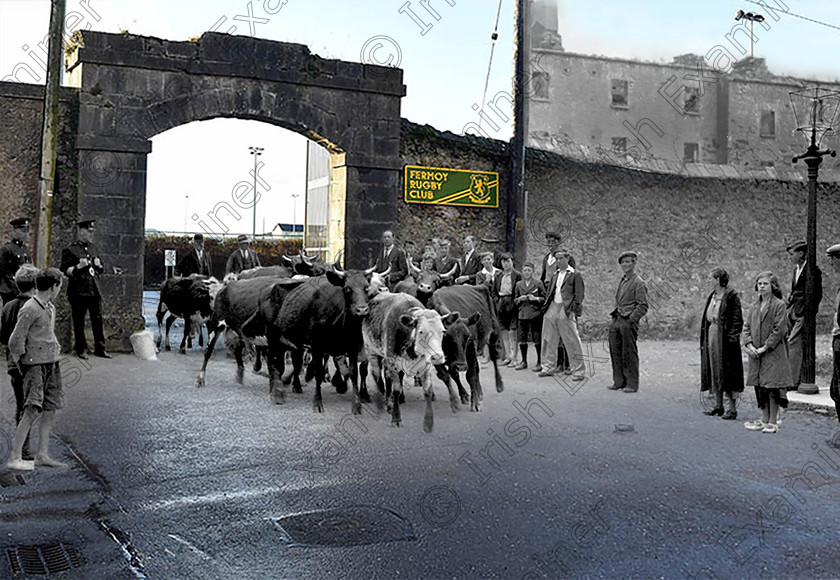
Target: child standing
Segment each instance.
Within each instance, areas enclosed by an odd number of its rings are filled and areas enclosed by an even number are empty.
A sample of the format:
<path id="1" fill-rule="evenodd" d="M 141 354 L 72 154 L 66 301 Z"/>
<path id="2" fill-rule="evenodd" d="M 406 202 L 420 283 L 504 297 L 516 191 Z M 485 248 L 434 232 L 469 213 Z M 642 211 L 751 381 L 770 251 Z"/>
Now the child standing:
<path id="1" fill-rule="evenodd" d="M 541 281 L 534 279 L 533 275 L 534 269 L 534 263 L 526 262 L 522 269 L 522 279 L 515 284 L 514 301 L 518 306 L 518 339 L 522 360 L 515 368 L 515 370 L 523 370 L 528 368 L 527 356 L 529 330 L 535 346 L 537 359 L 532 371 L 541 371 L 541 335 L 542 321 L 541 306 L 544 300 L 545 290 Z"/>
<path id="2" fill-rule="evenodd" d="M 776 433 L 778 429 L 778 409 L 787 407 L 786 391 L 792 384 L 788 361 L 787 344 L 784 338 L 787 333 L 786 307 L 781 298 L 781 292 L 777 277 L 770 271 L 759 273 L 756 279 L 755 288 L 759 295 L 758 299 L 750 306 L 749 313 L 744 319 L 741 341 L 742 347 L 750 358 L 746 381 L 746 385 L 755 387 L 757 403 L 762 412 L 762 419 L 745 423 L 746 429 L 772 433 Z"/>
<path id="3" fill-rule="evenodd" d="M 0 319 L 0 344 L 8 347 L 10 337 L 17 321 L 19 312 L 24 303 L 30 299 L 35 293 L 35 282 L 39 269 L 30 264 L 23 264 L 14 275 L 14 281 L 19 293 L 16 297 L 5 304 Z M 19 424 L 23 414 L 25 397 L 23 387 L 23 378 L 17 365 L 11 363 L 11 354 L 8 348 L 6 350 L 9 375 L 16 402 L 16 423 Z M 22 459 L 33 460 L 29 447 L 29 436 L 28 431 L 22 447 Z"/>
<path id="4" fill-rule="evenodd" d="M 35 465 L 61 467 L 66 465 L 49 457 L 48 444 L 56 409 L 63 408 L 63 396 L 58 358 L 60 347 L 54 333 L 55 321 L 55 309 L 53 302 L 60 292 L 62 280 L 62 273 L 54 267 L 39 271 L 36 280 L 36 294 L 20 308 L 17 323 L 9 339 L 10 365 L 18 367 L 23 378 L 24 412 L 14 436 L 11 458 L 6 466 L 11 469 L 22 470 L 33 470 Z M 34 461 L 22 460 L 22 449 L 24 441 L 34 421 L 40 415 L 39 442 Z"/>

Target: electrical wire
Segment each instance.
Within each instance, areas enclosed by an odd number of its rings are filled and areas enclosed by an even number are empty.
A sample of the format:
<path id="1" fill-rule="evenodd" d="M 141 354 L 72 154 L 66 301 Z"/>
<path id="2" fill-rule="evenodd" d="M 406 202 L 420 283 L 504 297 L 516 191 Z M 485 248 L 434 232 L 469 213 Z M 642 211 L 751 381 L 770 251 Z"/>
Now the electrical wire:
<path id="1" fill-rule="evenodd" d="M 493 59 L 496 42 L 498 38 L 498 29 L 500 18 L 500 14 L 503 0 L 499 0 L 499 1 L 493 34 L 491 35 L 492 41 L 490 55 L 481 104 L 479 110 L 479 115 L 478 128 L 481 129 L 481 125 L 484 116 L 483 113 L 486 100 L 486 96 L 489 84 L 489 80 Z"/>
<path id="2" fill-rule="evenodd" d="M 798 14 L 779 8 L 771 8 L 771 11 L 775 12 L 776 11 L 807 21 L 835 29 L 840 30 L 840 26 L 838 26 L 808 17 Z M 769 8 L 765 2 L 758 1 L 754 0 L 745 0 L 743 1 L 761 6 L 765 8 Z"/>

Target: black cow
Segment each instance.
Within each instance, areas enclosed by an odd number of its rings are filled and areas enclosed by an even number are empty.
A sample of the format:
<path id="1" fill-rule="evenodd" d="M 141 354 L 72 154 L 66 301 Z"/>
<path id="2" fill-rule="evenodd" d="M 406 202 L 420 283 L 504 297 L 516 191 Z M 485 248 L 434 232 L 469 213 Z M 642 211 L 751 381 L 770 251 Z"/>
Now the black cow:
<path id="1" fill-rule="evenodd" d="M 321 385 L 324 378 L 323 362 L 325 355 L 348 357 L 350 378 L 356 390 L 358 382 L 358 358 L 362 348 L 361 322 L 368 312 L 368 293 L 370 289 L 372 274 L 357 270 L 342 271 L 336 262 L 333 271 L 327 271 L 326 275 L 309 279 L 286 295 L 275 318 L 267 318 L 267 325 L 275 328 L 268 334 L 272 382 L 270 387 L 273 401 L 283 403 L 285 396 L 284 388 L 278 379 L 283 373 L 285 350 L 292 349 L 293 363 L 296 369 L 293 375 L 295 392 L 300 390 L 299 370 L 302 365 L 303 347 L 308 344 L 311 352 L 310 365 L 314 365 L 315 391 L 312 408 L 317 412 L 323 412 Z"/>
<path id="2" fill-rule="evenodd" d="M 488 288 L 484 286 L 461 285 L 441 288 L 435 292 L 430 301 L 430 306 L 442 314 L 458 311 L 462 317 L 466 317 L 471 331 L 468 335 L 455 328 L 444 343 L 444 352 L 446 356 L 446 370 L 457 385 L 462 402 L 466 403 L 466 393 L 460 381 L 459 372 L 464 369 L 462 356 L 466 358 L 467 381 L 471 388 L 471 411 L 479 411 L 484 392 L 480 383 L 477 355 L 489 344 L 490 358 L 494 367 L 496 390 L 501 393 L 504 388 L 503 381 L 498 368 L 498 359 L 500 328 L 497 313 Z M 437 373 L 451 391 L 450 385 L 443 369 L 438 368 Z"/>
<path id="3" fill-rule="evenodd" d="M 429 300 L 434 292 L 442 286 L 444 279 L 441 274 L 435 271 L 426 271 L 409 268 L 412 269 L 411 275 L 407 278 L 397 283 L 394 289 L 394 293 L 401 292 L 407 294 L 418 299 L 424 307 L 427 307 Z"/>
<path id="4" fill-rule="evenodd" d="M 212 277 L 208 278 L 197 275 L 186 277 L 175 277 L 167 279 L 161 287 L 159 301 L 156 314 L 159 334 L 157 347 L 159 351 L 164 337 L 161 328 L 162 321 L 165 314 L 169 313 L 165 328 L 165 351 L 171 351 L 169 336 L 172 324 L 178 318 L 184 318 L 184 333 L 179 350 L 181 354 L 186 354 L 185 345 L 192 347 L 192 331 L 196 329 L 199 333 L 199 340 L 203 346 L 203 338 L 201 332 L 201 327 L 212 314 L 214 299 L 222 286 L 218 280 Z"/>
<path id="5" fill-rule="evenodd" d="M 206 368 L 219 334 L 227 329 L 234 331 L 225 337 L 233 337 L 232 346 L 237 365 L 236 381 L 241 384 L 244 372 L 243 352 L 246 344 L 246 335 L 243 330 L 244 325 L 258 309 L 261 291 L 275 283 L 292 284 L 299 285 L 302 281 L 290 279 L 281 279 L 266 277 L 258 277 L 253 279 L 229 282 L 217 294 L 212 314 L 207 322 L 209 342 L 204 355 L 204 360 L 196 382 L 196 387 L 204 387 Z M 265 336 L 265 329 L 258 325 L 250 325 L 249 336 Z"/>

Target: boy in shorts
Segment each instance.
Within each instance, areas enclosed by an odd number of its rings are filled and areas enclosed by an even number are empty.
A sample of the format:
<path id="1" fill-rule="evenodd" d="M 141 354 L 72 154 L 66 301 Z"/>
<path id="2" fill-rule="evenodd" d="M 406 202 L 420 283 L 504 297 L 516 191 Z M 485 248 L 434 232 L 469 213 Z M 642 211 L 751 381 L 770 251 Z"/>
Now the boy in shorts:
<path id="1" fill-rule="evenodd" d="M 63 407 L 63 396 L 59 365 L 60 346 L 54 334 L 55 320 L 55 309 L 53 302 L 60 292 L 62 280 L 62 273 L 54 267 L 39 271 L 36 280 L 36 294 L 22 306 L 18 315 L 18 320 L 9 340 L 9 365 L 18 367 L 23 378 L 24 400 L 24 412 L 14 436 L 11 457 L 7 465 L 8 469 L 23 470 L 33 470 L 35 466 L 65 467 L 66 465 L 49 457 L 48 444 L 56 410 Z M 38 449 L 34 461 L 22 460 L 22 449 L 24 441 L 34 421 L 41 414 Z"/>
<path id="2" fill-rule="evenodd" d="M 17 321 L 19 311 L 25 302 L 29 300 L 35 293 L 35 282 L 39 269 L 30 264 L 23 264 L 14 275 L 14 281 L 19 293 L 16 297 L 7 302 L 3 308 L 0 320 L 0 344 L 8 347 L 10 337 Z M 17 365 L 12 364 L 10 350 L 6 349 L 9 376 L 16 402 L 16 424 L 19 423 L 23 414 L 25 398 L 23 388 L 23 378 Z M 22 458 L 26 460 L 33 460 L 29 447 L 29 437 L 28 432 L 22 450 Z"/>

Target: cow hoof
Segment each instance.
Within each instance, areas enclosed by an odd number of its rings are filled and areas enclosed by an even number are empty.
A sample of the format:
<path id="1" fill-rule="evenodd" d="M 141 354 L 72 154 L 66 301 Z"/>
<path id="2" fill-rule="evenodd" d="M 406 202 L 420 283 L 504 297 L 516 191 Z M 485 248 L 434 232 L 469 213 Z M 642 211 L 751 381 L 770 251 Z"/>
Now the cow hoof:
<path id="1" fill-rule="evenodd" d="M 405 404 L 406 401 L 405 396 L 403 392 L 401 392 L 399 396 L 399 403 L 401 404 Z"/>
<path id="2" fill-rule="evenodd" d="M 361 402 L 370 403 L 371 403 L 371 398 L 369 392 L 365 389 L 361 390 L 359 395 Z"/>
<path id="3" fill-rule="evenodd" d="M 166 346 L 165 349 L 166 352 L 170 352 L 171 350 L 170 346 Z"/>
<path id="4" fill-rule="evenodd" d="M 474 412 L 479 412 L 481 411 L 480 406 L 476 404 L 471 407 L 471 411 Z"/>
<path id="5" fill-rule="evenodd" d="M 236 377 L 236 382 L 241 385 L 243 384 L 243 374 L 242 370 L 238 369 L 237 368 Z"/>
<path id="6" fill-rule="evenodd" d="M 281 405 L 285 403 L 285 391 L 277 390 L 271 393 L 271 399 L 272 403 L 277 405 Z"/>
<path id="7" fill-rule="evenodd" d="M 318 401 L 313 403 L 313 411 L 317 413 L 322 413 L 324 412 L 324 408 L 322 402 Z"/>
<path id="8" fill-rule="evenodd" d="M 459 403 L 457 399 L 451 399 L 450 401 L 451 409 L 452 413 L 457 413 L 459 409 Z"/>
<path id="9" fill-rule="evenodd" d="M 462 396 L 461 399 L 461 404 L 466 405 L 470 403 L 470 399 L 469 396 Z"/>
<path id="10" fill-rule="evenodd" d="M 204 380 L 200 378 L 196 380 L 195 387 L 197 388 L 201 388 L 205 386 Z"/>
<path id="11" fill-rule="evenodd" d="M 293 387 L 292 392 L 297 394 L 301 394 L 303 393 L 302 388 L 300 385 L 297 385 Z"/>
<path id="12" fill-rule="evenodd" d="M 393 419 L 391 424 L 393 428 L 394 427 L 399 428 L 401 425 L 401 421 L 398 419 Z"/>
<path id="13" fill-rule="evenodd" d="M 186 355 L 186 349 L 179 349 L 179 354 L 184 355 Z"/>
<path id="14" fill-rule="evenodd" d="M 432 418 L 428 417 L 427 416 L 424 420 L 424 432 L 427 433 L 431 433 L 433 430 L 433 422 Z"/>

